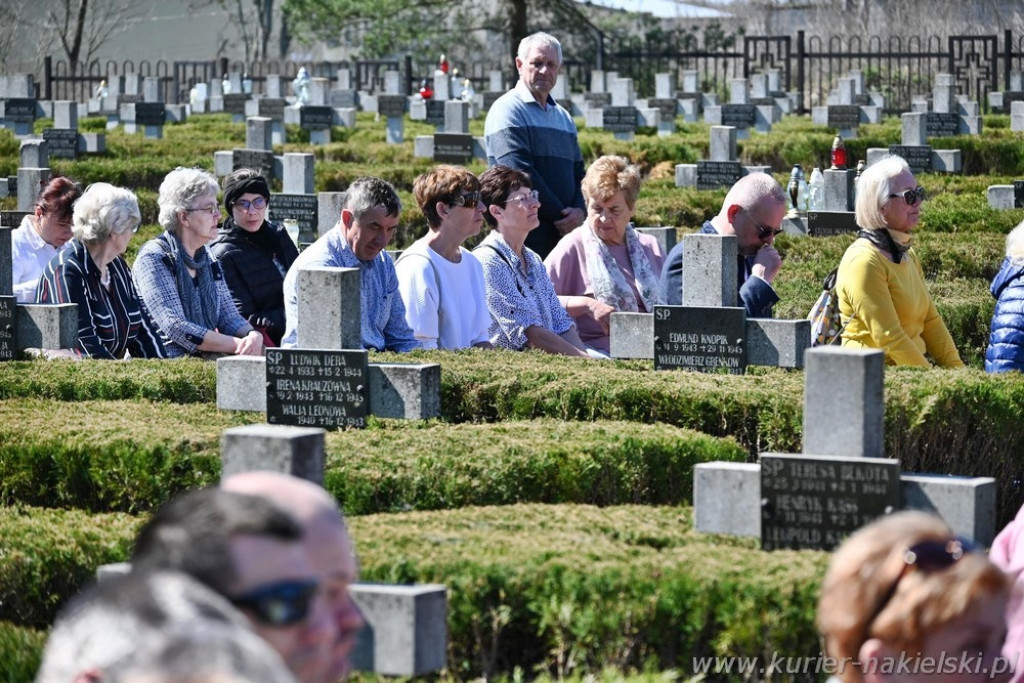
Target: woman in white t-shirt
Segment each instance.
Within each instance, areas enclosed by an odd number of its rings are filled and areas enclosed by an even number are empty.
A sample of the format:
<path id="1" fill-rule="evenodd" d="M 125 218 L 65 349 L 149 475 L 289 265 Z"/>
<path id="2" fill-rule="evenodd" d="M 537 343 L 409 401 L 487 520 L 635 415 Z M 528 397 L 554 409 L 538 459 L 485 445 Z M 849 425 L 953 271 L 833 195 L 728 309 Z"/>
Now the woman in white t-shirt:
<path id="1" fill-rule="evenodd" d="M 480 200 L 479 183 L 474 175 L 462 167 L 441 165 L 415 179 L 413 190 L 414 197 L 427 219 L 429 228 L 426 234 L 403 252 L 396 263 L 399 288 L 406 310 L 406 320 L 424 349 L 459 349 L 473 346 L 491 348 L 488 332 L 491 321 L 487 306 L 483 270 L 474 255 L 461 246 L 465 240 L 480 233 L 485 207 Z"/>

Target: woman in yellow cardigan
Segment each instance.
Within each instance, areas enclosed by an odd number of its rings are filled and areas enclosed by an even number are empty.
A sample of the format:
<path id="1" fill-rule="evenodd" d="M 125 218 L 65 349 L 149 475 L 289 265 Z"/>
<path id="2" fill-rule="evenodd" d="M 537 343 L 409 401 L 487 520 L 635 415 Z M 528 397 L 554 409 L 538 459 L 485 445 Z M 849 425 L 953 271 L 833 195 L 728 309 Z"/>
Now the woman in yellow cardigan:
<path id="1" fill-rule="evenodd" d="M 885 351 L 887 364 L 930 367 L 928 356 L 939 366 L 959 368 L 963 365 L 952 339 L 927 291 L 919 259 L 911 246 L 912 232 L 917 226 L 925 191 L 916 182 L 905 160 L 897 156 L 888 156 L 866 168 L 858 182 L 856 205 L 856 220 L 861 229 L 856 240 L 845 252 L 838 270 L 837 289 L 842 320 L 846 326 L 842 336 L 842 346 L 850 348 L 876 348 Z"/>

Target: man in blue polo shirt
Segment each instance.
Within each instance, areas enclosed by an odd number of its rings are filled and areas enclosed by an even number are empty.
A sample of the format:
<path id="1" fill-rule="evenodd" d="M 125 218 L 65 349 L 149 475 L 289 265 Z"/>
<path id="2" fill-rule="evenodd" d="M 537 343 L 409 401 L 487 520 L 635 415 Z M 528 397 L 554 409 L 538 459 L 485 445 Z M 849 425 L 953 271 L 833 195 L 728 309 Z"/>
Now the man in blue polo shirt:
<path id="1" fill-rule="evenodd" d="M 523 39 L 519 45 L 515 62 L 520 78 L 515 87 L 495 101 L 488 113 L 485 123 L 485 137 L 489 166 L 504 165 L 528 173 L 541 201 L 539 215 L 540 225 L 528 234 L 525 244 L 544 258 L 564 235 L 583 223 L 585 213 L 581 185 L 585 170 L 572 116 L 552 98 L 550 93 L 556 82 L 562 61 L 561 45 L 557 39 L 547 33 L 535 33 Z"/>

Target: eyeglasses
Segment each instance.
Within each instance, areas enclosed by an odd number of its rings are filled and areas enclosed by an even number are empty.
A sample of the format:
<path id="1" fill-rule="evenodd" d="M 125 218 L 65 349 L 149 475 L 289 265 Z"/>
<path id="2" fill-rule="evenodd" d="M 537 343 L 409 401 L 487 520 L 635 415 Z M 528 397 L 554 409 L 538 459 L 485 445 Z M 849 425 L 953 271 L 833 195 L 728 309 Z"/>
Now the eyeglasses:
<path id="1" fill-rule="evenodd" d="M 517 202 L 521 207 L 529 203 L 534 203 L 539 202 L 539 193 L 537 190 L 533 190 L 528 193 L 529 194 L 512 196 L 507 199 L 505 203 L 507 208 L 508 202 Z"/>
<path id="2" fill-rule="evenodd" d="M 899 584 L 912 568 L 916 568 L 928 573 L 945 570 L 955 564 L 968 553 L 976 552 L 979 548 L 968 539 L 959 537 L 946 541 L 924 541 L 905 549 L 903 553 L 903 565 L 900 572 L 884 596 L 873 617 L 866 622 L 869 628 L 892 599 L 895 594 Z"/>
<path id="3" fill-rule="evenodd" d="M 290 626 L 303 621 L 309 613 L 312 601 L 318 590 L 318 582 L 314 580 L 304 581 L 295 580 L 293 581 L 283 581 L 262 586 L 239 596 L 231 597 L 230 602 L 239 607 L 251 611 L 259 621 L 267 625 L 278 627 Z"/>
<path id="4" fill-rule="evenodd" d="M 475 208 L 480 199 L 480 192 L 471 192 L 466 194 L 456 196 L 450 203 L 451 205 L 464 206 L 467 208 Z"/>
<path id="5" fill-rule="evenodd" d="M 131 233 L 134 234 L 138 233 L 139 230 L 141 226 L 141 223 L 138 223 L 132 228 Z"/>
<path id="6" fill-rule="evenodd" d="M 198 208 L 191 208 L 183 210 L 186 212 L 203 212 L 207 213 L 212 216 L 219 216 L 221 213 L 220 207 L 216 204 L 211 206 Z"/>
<path id="7" fill-rule="evenodd" d="M 266 199 L 261 196 L 252 201 L 240 199 L 235 201 L 231 207 L 235 209 L 240 209 L 244 212 L 248 212 L 253 210 L 258 211 L 263 210 L 267 205 Z"/>
<path id="8" fill-rule="evenodd" d="M 889 198 L 902 197 L 908 206 L 912 206 L 927 199 L 926 190 L 922 187 L 917 185 L 917 187 L 899 194 L 889 194 Z"/>
<path id="9" fill-rule="evenodd" d="M 757 232 L 757 236 L 759 240 L 766 240 L 770 237 L 775 237 L 783 232 L 783 228 L 773 228 L 761 224 L 754 220 L 748 211 L 744 209 L 745 215 L 753 222 Z"/>

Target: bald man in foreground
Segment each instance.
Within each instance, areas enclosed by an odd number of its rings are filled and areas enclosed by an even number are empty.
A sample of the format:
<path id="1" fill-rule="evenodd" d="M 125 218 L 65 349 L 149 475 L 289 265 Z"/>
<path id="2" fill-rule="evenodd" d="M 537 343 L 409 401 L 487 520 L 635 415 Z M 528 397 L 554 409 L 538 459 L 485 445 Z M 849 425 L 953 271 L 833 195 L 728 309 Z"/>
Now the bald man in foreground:
<path id="1" fill-rule="evenodd" d="M 348 675 L 350 668 L 349 658 L 359 631 L 365 622 L 349 593 L 349 586 L 358 579 L 358 568 L 352 544 L 337 503 L 323 488 L 311 482 L 284 474 L 267 471 L 253 471 L 233 475 L 222 481 L 221 488 L 230 491 L 264 497 L 284 508 L 296 518 L 304 529 L 303 545 L 314 570 L 319 574 L 337 628 L 338 636 L 332 651 L 332 667 L 330 680 L 339 680 Z"/>

